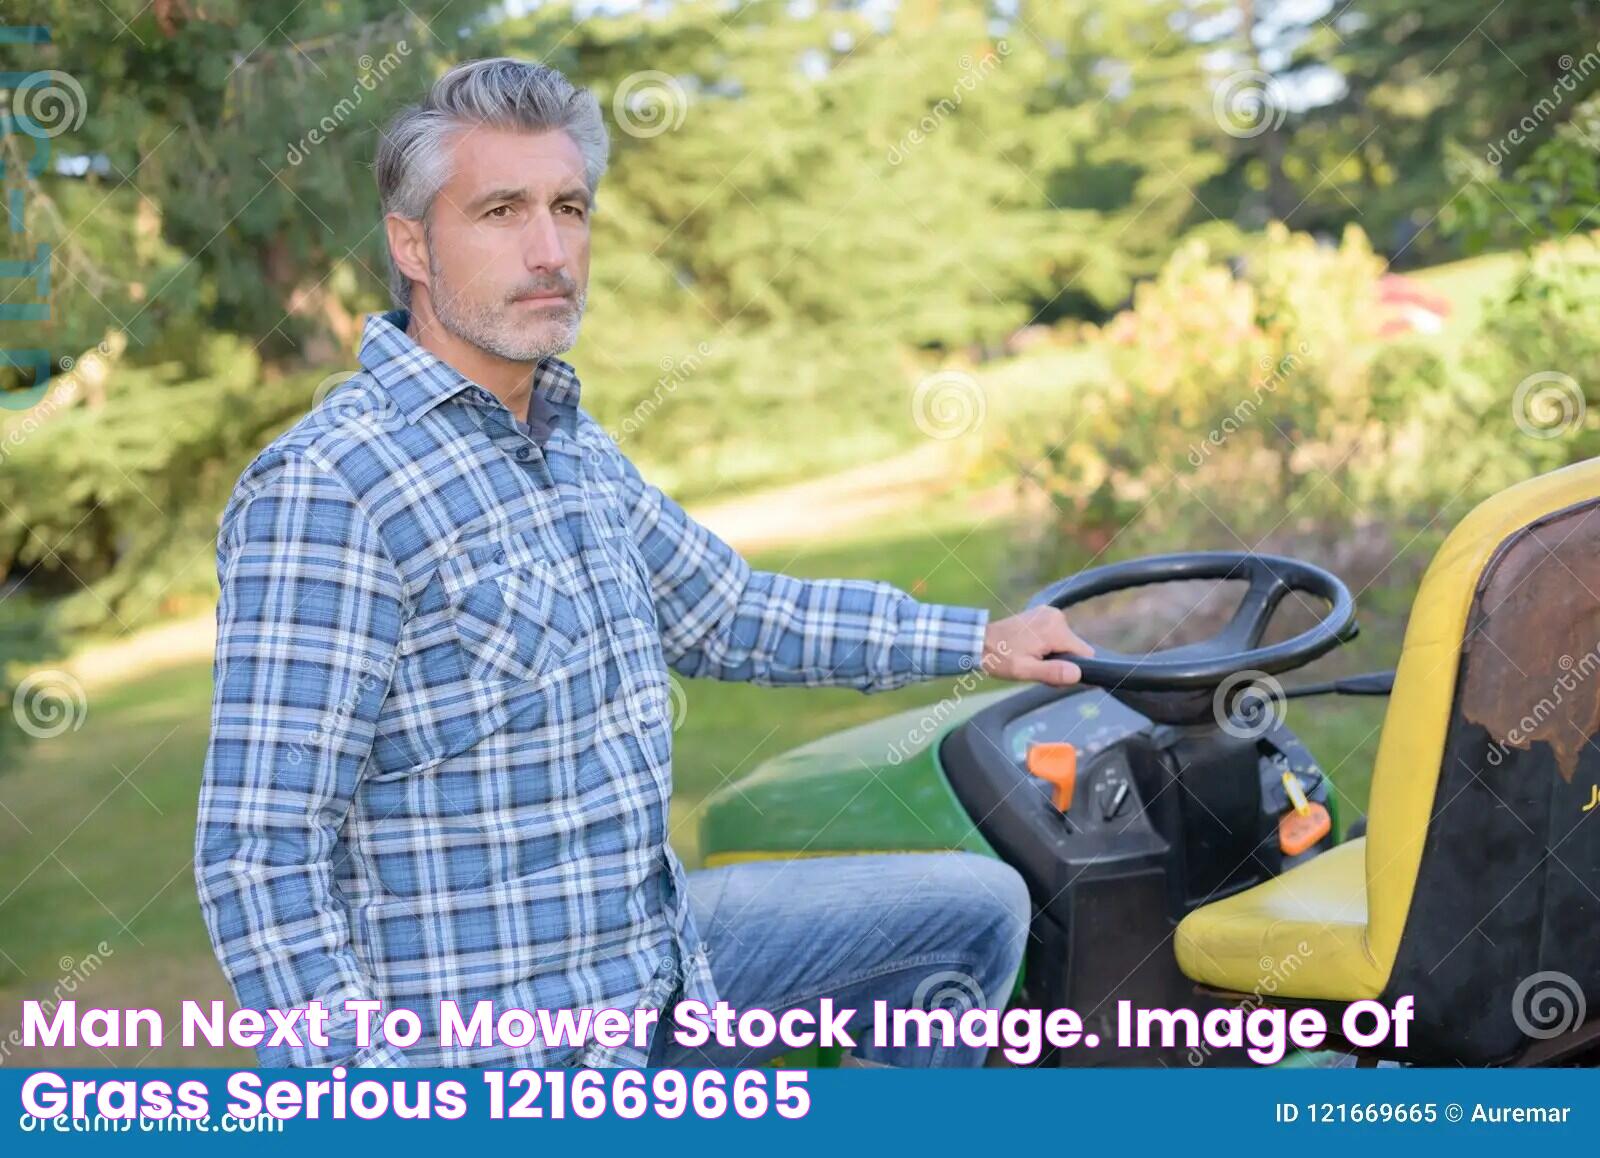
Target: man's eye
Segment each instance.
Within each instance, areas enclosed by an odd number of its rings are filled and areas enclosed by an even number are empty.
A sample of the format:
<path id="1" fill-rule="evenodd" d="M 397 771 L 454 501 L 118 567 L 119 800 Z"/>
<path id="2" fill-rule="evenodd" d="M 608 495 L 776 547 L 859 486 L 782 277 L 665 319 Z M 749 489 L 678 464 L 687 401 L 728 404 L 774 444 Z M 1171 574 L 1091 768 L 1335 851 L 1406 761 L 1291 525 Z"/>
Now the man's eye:
<path id="1" fill-rule="evenodd" d="M 508 205 L 501 205 L 489 210 L 487 216 L 494 218 L 504 218 L 512 213 L 512 207 Z"/>
<path id="2" fill-rule="evenodd" d="M 567 212 L 574 216 L 581 218 L 584 214 L 584 209 L 580 206 L 573 204 L 567 204 L 560 207 L 562 211 Z"/>

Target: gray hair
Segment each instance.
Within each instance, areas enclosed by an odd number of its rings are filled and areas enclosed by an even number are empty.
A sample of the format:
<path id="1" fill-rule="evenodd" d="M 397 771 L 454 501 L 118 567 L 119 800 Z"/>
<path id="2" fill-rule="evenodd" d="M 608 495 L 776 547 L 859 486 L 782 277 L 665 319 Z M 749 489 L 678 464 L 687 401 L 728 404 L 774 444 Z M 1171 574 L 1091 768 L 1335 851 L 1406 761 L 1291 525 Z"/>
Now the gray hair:
<path id="1" fill-rule="evenodd" d="M 450 176 L 448 146 L 454 134 L 476 125 L 531 132 L 566 131 L 582 153 L 588 190 L 593 199 L 608 162 L 609 138 L 598 101 L 590 90 L 576 88 L 561 72 L 548 66 L 507 56 L 462 62 L 441 76 L 421 103 L 401 109 L 380 136 L 374 166 L 382 211 L 422 222 Z M 411 282 L 395 265 L 392 253 L 386 248 L 391 296 L 398 307 L 410 309 Z"/>

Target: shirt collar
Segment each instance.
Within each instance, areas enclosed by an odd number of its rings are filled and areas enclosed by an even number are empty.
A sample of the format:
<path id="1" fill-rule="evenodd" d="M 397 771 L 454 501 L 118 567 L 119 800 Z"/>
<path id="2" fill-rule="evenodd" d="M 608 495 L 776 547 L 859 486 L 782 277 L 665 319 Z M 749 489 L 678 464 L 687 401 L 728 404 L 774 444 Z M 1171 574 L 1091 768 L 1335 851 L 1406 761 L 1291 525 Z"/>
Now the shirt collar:
<path id="1" fill-rule="evenodd" d="M 408 423 L 413 423 L 439 403 L 465 390 L 475 390 L 489 400 L 498 401 L 495 396 L 415 342 L 406 332 L 410 321 L 409 310 L 399 309 L 367 316 L 359 352 L 359 362 L 392 395 Z M 553 355 L 547 355 L 534 367 L 533 388 L 558 407 L 577 406 L 581 385 L 573 366 Z"/>

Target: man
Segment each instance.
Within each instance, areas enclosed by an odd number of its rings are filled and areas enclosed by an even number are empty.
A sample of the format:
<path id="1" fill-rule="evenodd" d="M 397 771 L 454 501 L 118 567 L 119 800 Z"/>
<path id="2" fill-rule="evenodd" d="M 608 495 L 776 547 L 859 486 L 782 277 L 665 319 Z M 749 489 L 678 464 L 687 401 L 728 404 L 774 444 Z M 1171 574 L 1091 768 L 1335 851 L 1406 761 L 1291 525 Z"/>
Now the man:
<path id="1" fill-rule="evenodd" d="M 769 684 L 846 685 L 872 692 L 982 666 L 999 677 L 1071 684 L 1080 672 L 1053 652 L 1092 653 L 1049 608 L 991 623 L 985 610 L 922 604 L 884 582 L 808 581 L 757 571 L 641 476 L 579 404 L 579 378 L 557 355 L 574 345 L 586 298 L 591 214 L 609 143 L 595 100 L 544 66 L 499 58 L 458 66 L 385 132 L 376 162 L 397 310 L 368 319 L 357 376 L 259 455 L 243 474 L 221 520 L 214 713 L 200 801 L 195 876 L 218 961 L 246 1008 L 330 1008 L 330 1046 L 265 1044 L 263 1066 L 739 1064 L 777 1051 L 688 1052 L 659 1029 L 648 1047 L 443 1046 L 439 1002 L 533 1008 L 667 1009 L 680 998 L 778 1011 L 833 999 L 866 1015 L 876 997 L 905 1008 L 932 984 L 998 1008 L 1009 996 L 1030 916 L 1024 884 L 1007 865 L 968 854 L 817 859 L 686 873 L 667 842 L 671 728 L 668 673 Z M 412 1009 L 424 1024 L 419 1042 L 357 1045 L 352 997 Z M 981 1049 L 859 1049 L 862 1062 L 976 1065 Z"/>

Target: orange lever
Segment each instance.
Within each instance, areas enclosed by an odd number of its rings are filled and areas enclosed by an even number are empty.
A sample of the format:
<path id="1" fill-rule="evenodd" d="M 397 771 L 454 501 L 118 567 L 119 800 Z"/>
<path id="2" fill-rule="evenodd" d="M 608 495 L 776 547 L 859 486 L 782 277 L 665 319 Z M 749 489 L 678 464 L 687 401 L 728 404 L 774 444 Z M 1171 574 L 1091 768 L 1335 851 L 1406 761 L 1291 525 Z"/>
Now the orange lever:
<path id="1" fill-rule="evenodd" d="M 1308 802 L 1307 812 L 1303 813 L 1294 809 L 1282 816 L 1279 823 L 1280 848 L 1286 856 L 1296 856 L 1310 848 L 1331 830 L 1331 818 L 1325 806 L 1316 802 Z"/>
<path id="2" fill-rule="evenodd" d="M 1077 750 L 1073 744 L 1065 742 L 1041 742 L 1030 745 L 1026 758 L 1026 767 L 1031 774 L 1053 785 L 1053 802 L 1058 811 L 1065 813 L 1070 810 L 1075 786 L 1077 767 Z"/>

